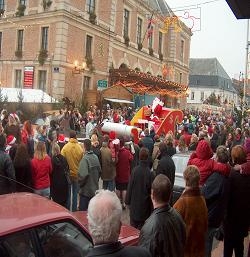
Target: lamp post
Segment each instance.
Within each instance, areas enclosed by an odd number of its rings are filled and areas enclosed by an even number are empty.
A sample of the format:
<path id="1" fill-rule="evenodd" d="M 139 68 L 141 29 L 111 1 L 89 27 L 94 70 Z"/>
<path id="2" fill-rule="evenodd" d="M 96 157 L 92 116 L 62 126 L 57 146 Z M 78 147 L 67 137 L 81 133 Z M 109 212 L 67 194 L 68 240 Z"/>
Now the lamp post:
<path id="1" fill-rule="evenodd" d="M 80 74 L 80 73 L 85 71 L 87 67 L 87 64 L 84 60 L 80 66 L 78 60 L 75 60 L 74 63 L 74 67 L 72 71 L 72 74 Z"/>
<path id="2" fill-rule="evenodd" d="M 243 97 L 242 114 L 242 126 L 244 122 L 244 116 L 246 100 L 246 89 L 248 81 L 248 59 L 249 45 L 250 41 L 249 43 L 249 18 L 247 21 L 247 34 L 246 51 L 246 55 L 245 72 L 245 76 L 243 88 Z"/>

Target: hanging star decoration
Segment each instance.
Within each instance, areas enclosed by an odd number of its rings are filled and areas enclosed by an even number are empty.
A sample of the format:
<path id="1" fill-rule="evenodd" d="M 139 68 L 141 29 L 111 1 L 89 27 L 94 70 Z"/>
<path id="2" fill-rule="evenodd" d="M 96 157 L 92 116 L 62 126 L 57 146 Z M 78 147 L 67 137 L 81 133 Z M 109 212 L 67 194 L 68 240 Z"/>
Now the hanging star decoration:
<path id="1" fill-rule="evenodd" d="M 177 32 L 183 31 L 182 30 L 182 28 L 180 19 L 176 16 L 171 16 L 169 17 L 162 17 L 163 23 L 163 27 L 159 30 L 163 33 L 167 33 L 170 27 L 172 26 L 174 27 L 174 31 Z"/>

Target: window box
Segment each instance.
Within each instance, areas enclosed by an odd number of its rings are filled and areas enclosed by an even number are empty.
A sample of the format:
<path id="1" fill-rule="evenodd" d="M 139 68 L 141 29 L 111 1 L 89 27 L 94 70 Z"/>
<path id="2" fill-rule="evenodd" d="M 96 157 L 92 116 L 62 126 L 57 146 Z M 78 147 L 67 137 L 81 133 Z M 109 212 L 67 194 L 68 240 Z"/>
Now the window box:
<path id="1" fill-rule="evenodd" d="M 43 65 L 45 62 L 48 56 L 48 51 L 44 49 L 42 49 L 39 51 L 38 60 L 40 65 Z"/>
<path id="2" fill-rule="evenodd" d="M 149 49 L 149 54 L 150 56 L 154 56 L 154 53 L 153 48 L 149 48 L 148 51 Z"/>
<path id="3" fill-rule="evenodd" d="M 143 47 L 143 44 L 142 43 L 138 43 L 138 50 L 141 51 Z"/>
<path id="4" fill-rule="evenodd" d="M 0 9 L 0 16 L 1 18 L 4 14 L 5 10 L 4 9 Z"/>
<path id="5" fill-rule="evenodd" d="M 90 12 L 89 15 L 89 20 L 92 24 L 96 24 L 96 17 L 97 17 L 95 13 L 94 12 Z"/>
<path id="6" fill-rule="evenodd" d="M 15 52 L 15 56 L 19 59 L 21 59 L 23 57 L 23 53 L 22 50 L 16 50 Z"/>
<path id="7" fill-rule="evenodd" d="M 130 38 L 128 36 L 124 36 L 124 42 L 127 47 L 129 46 Z"/>
<path id="8" fill-rule="evenodd" d="M 52 4 L 52 1 L 50 0 L 43 0 L 42 5 L 44 9 L 45 10 L 49 9 Z"/>
<path id="9" fill-rule="evenodd" d="M 17 14 L 15 15 L 19 17 L 24 16 L 24 11 L 25 13 L 26 6 L 22 4 L 19 4 L 17 10 L 15 14 Z"/>
<path id="10" fill-rule="evenodd" d="M 162 61 L 163 61 L 163 55 L 160 51 L 159 56 L 159 60 Z"/>

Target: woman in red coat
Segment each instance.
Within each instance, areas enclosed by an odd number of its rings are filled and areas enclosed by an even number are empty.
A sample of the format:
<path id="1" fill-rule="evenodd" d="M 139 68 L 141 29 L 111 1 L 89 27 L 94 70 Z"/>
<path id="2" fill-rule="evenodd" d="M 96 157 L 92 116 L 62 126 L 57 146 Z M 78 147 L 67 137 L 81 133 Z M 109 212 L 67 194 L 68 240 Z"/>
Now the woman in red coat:
<path id="1" fill-rule="evenodd" d="M 133 156 L 129 149 L 125 148 L 124 143 L 124 139 L 125 138 L 121 137 L 119 138 L 120 142 L 120 148 L 118 154 L 118 160 L 116 166 L 116 176 L 115 180 L 116 184 L 116 192 L 121 201 L 123 209 L 125 209 L 125 201 L 127 188 L 130 176 L 130 163 L 133 159 Z"/>
<path id="2" fill-rule="evenodd" d="M 34 157 L 31 162 L 32 178 L 34 193 L 50 198 L 50 175 L 52 171 L 52 166 L 51 159 L 47 154 L 46 149 L 45 142 L 39 141 L 36 146 L 35 149 Z"/>

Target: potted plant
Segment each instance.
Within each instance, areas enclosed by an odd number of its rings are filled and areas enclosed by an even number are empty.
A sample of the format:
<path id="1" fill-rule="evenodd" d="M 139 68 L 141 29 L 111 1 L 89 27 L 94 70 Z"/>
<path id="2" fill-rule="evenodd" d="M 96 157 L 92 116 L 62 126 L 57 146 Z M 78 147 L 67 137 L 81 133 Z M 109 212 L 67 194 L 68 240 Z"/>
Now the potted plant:
<path id="1" fill-rule="evenodd" d="M 22 4 L 19 4 L 17 10 L 15 14 L 17 14 L 15 15 L 19 17 L 24 16 L 24 11 L 25 13 L 26 6 Z"/>
<path id="2" fill-rule="evenodd" d="M 152 47 L 149 47 L 149 55 L 152 56 L 154 55 L 154 52 Z"/>
<path id="3" fill-rule="evenodd" d="M 23 55 L 23 54 L 22 50 L 16 50 L 15 52 L 15 56 L 19 59 L 21 59 Z"/>
<path id="4" fill-rule="evenodd" d="M 129 46 L 130 38 L 128 36 L 124 36 L 124 42 L 127 47 Z"/>
<path id="5" fill-rule="evenodd" d="M 163 55 L 160 51 L 159 53 L 159 58 L 162 62 L 163 60 Z"/>
<path id="6" fill-rule="evenodd" d="M 95 13 L 96 12 L 90 12 L 89 15 L 89 20 L 92 24 L 96 24 L 96 17 L 97 17 Z"/>
<path id="7" fill-rule="evenodd" d="M 143 47 L 143 44 L 142 43 L 138 43 L 138 50 L 141 51 Z"/>
<path id="8" fill-rule="evenodd" d="M 38 57 L 39 64 L 42 65 L 44 64 L 46 59 L 47 59 L 48 55 L 48 51 L 44 49 L 40 49 Z"/>

